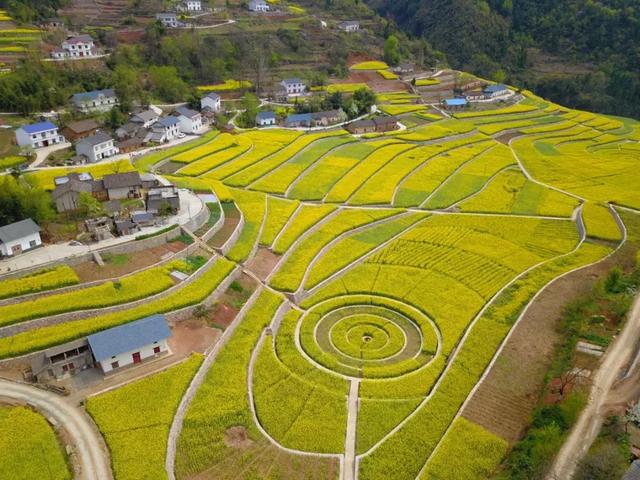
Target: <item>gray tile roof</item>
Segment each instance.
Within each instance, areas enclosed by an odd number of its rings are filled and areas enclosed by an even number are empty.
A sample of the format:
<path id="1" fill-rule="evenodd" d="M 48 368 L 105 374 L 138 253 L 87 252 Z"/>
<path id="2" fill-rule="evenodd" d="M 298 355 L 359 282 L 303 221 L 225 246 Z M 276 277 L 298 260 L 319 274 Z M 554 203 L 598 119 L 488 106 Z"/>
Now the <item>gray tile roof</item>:
<path id="1" fill-rule="evenodd" d="M 92 146 L 92 147 L 112 140 L 111 136 L 103 132 L 99 132 L 83 139 L 78 142 L 79 144 L 83 143 Z"/>
<path id="2" fill-rule="evenodd" d="M 640 480 L 640 460 L 635 460 L 629 467 L 628 469 L 622 478 L 622 480 Z"/>
<path id="3" fill-rule="evenodd" d="M 190 119 L 200 115 L 200 113 L 185 107 L 178 107 L 177 109 L 176 107 L 176 112 L 180 115 L 184 116 Z"/>
<path id="4" fill-rule="evenodd" d="M 136 350 L 140 348 L 168 338 L 172 335 L 167 323 L 165 315 L 157 314 L 94 334 L 87 337 L 90 346 L 94 356 L 98 362 L 105 360 L 120 354 Z"/>
<path id="5" fill-rule="evenodd" d="M 30 218 L 29 218 L 4 226 L 0 227 L 0 242 L 6 243 L 12 241 L 37 233 L 41 231 L 40 227 Z"/>
<path id="6" fill-rule="evenodd" d="M 136 171 L 132 172 L 120 173 L 114 174 L 110 174 L 103 177 L 103 181 L 105 189 L 111 189 L 127 187 L 134 186 L 141 186 L 141 181 L 139 173 Z"/>

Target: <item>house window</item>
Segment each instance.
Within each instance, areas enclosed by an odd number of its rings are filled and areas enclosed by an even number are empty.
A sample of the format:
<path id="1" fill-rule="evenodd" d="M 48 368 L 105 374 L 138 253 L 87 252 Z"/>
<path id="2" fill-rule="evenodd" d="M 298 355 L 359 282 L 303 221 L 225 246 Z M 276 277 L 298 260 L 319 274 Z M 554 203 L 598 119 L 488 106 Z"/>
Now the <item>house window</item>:
<path id="1" fill-rule="evenodd" d="M 34 248 L 37 244 L 38 243 L 34 240 L 31 240 L 29 244 L 30 246 L 30 248 Z"/>
<path id="2" fill-rule="evenodd" d="M 75 369 L 75 367 L 73 363 L 69 363 L 62 366 L 62 369 L 64 373 L 71 371 Z"/>
<path id="3" fill-rule="evenodd" d="M 160 353 L 161 350 L 159 346 L 155 346 L 153 350 L 154 354 L 156 354 Z"/>
<path id="4" fill-rule="evenodd" d="M 111 363 L 111 367 L 112 369 L 116 369 L 119 368 L 119 362 L 117 361 L 115 361 Z"/>

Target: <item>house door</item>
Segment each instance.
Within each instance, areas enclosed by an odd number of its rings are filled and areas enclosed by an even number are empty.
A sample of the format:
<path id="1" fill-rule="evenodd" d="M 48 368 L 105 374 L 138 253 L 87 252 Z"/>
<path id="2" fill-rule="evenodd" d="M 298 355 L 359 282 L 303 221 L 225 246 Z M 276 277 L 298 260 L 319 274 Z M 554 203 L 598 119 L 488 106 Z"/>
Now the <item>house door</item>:
<path id="1" fill-rule="evenodd" d="M 141 362 L 141 357 L 140 352 L 137 352 L 132 354 L 133 363 L 136 364 Z"/>
<path id="2" fill-rule="evenodd" d="M 11 247 L 12 253 L 14 255 L 18 255 L 22 253 L 22 248 L 20 244 L 18 244 Z"/>

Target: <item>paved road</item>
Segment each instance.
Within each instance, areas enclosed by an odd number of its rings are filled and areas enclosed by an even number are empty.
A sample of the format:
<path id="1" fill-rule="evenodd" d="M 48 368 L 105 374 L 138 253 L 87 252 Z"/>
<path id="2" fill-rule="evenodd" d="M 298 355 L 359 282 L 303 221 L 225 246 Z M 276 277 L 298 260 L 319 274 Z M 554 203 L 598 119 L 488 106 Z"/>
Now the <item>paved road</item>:
<path id="1" fill-rule="evenodd" d="M 86 413 L 79 409 L 71 406 L 61 397 L 53 393 L 28 385 L 15 383 L 0 378 L 0 396 L 10 398 L 22 402 L 27 402 L 47 417 L 52 417 L 67 431 L 72 439 L 77 454 L 80 471 L 76 478 L 87 480 L 108 480 L 112 479 L 109 460 L 102 438 Z"/>
<path id="2" fill-rule="evenodd" d="M 591 391 L 588 402 L 561 449 L 547 478 L 549 480 L 568 480 L 572 477 L 579 462 L 587 452 L 597 436 L 604 418 L 608 413 L 605 407 L 608 394 L 618 379 L 621 369 L 632 359 L 640 334 L 640 295 L 635 302 L 623 331 L 606 354 L 600 367 L 594 376 Z"/>

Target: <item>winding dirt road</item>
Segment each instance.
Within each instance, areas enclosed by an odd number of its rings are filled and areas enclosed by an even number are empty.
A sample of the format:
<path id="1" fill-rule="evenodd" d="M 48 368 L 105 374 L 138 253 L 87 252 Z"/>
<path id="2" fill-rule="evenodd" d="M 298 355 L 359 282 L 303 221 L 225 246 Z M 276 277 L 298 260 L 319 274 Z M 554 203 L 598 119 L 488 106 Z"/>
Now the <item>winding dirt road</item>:
<path id="1" fill-rule="evenodd" d="M 591 390 L 587 404 L 562 447 L 546 480 L 568 480 L 573 476 L 577 465 L 587 452 L 597 436 L 604 419 L 608 414 L 609 394 L 619 380 L 621 371 L 632 359 L 640 334 L 640 295 L 635 301 L 624 329 L 606 354 L 601 365 L 594 376 Z"/>
<path id="2" fill-rule="evenodd" d="M 110 463 L 103 440 L 87 414 L 65 402 L 62 398 L 53 393 L 36 388 L 29 385 L 11 382 L 0 378 L 0 397 L 5 397 L 22 402 L 27 402 L 47 417 L 55 419 L 68 433 L 73 441 L 73 445 L 77 454 L 80 472 L 76 472 L 76 477 L 85 480 L 112 480 L 112 476 L 110 468 Z"/>

